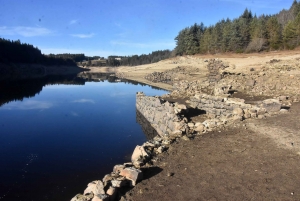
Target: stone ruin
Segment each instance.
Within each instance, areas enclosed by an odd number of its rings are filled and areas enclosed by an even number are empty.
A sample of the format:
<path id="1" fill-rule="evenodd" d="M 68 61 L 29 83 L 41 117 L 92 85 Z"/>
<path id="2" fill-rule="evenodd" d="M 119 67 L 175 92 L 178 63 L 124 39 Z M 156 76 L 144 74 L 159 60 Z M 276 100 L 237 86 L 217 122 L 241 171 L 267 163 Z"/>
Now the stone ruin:
<path id="1" fill-rule="evenodd" d="M 208 66 L 209 72 L 207 84 L 199 83 L 199 81 L 188 82 L 183 80 L 174 84 L 174 90 L 171 94 L 179 96 L 189 97 L 185 104 L 179 104 L 175 102 L 169 102 L 162 97 L 154 96 L 147 96 L 141 92 L 136 93 L 136 106 L 137 122 L 141 125 L 147 137 L 148 141 L 134 149 L 130 162 L 114 166 L 113 171 L 109 174 L 105 175 L 103 179 L 94 181 L 89 184 L 82 194 L 78 194 L 70 201 L 111 201 L 118 200 L 121 196 L 119 193 L 121 188 L 133 187 L 138 182 L 143 179 L 143 171 L 139 168 L 149 166 L 155 159 L 156 156 L 166 151 L 171 143 L 180 138 L 188 140 L 195 135 L 200 135 L 209 131 L 229 125 L 234 122 L 250 118 L 261 119 L 271 115 L 276 114 L 282 110 L 282 98 L 274 99 L 267 99 L 262 101 L 258 101 L 253 104 L 246 104 L 244 99 L 234 98 L 229 98 L 230 85 L 226 86 L 219 82 L 222 77 L 221 71 L 227 67 L 219 60 L 210 60 Z M 205 112 L 205 120 L 201 122 L 195 122 L 186 116 L 191 107 Z M 206 93 L 208 88 L 210 88 L 210 94 Z M 211 83 L 215 84 L 212 87 Z"/>
<path id="2" fill-rule="evenodd" d="M 225 66 L 223 62 L 220 60 L 216 59 L 212 59 L 208 61 L 208 63 L 207 67 L 209 72 L 208 75 L 208 80 L 210 83 L 214 83 L 219 81 L 221 80 L 223 76 L 220 72 L 220 70 L 223 70 L 229 66 Z"/>

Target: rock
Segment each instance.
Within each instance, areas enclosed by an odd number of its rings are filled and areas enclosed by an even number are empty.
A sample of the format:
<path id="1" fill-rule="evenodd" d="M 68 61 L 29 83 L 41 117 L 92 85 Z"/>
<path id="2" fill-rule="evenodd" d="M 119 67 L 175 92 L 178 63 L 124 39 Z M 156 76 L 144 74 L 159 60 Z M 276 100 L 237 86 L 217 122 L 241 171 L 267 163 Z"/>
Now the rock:
<path id="1" fill-rule="evenodd" d="M 282 113 L 287 112 L 289 111 L 286 109 L 281 109 L 280 112 L 284 112 Z"/>
<path id="2" fill-rule="evenodd" d="M 245 85 L 251 87 L 253 87 L 255 84 L 255 80 L 251 79 L 250 79 L 246 81 Z"/>
<path id="3" fill-rule="evenodd" d="M 141 180 L 143 179 L 143 175 L 142 171 L 132 167 L 131 168 L 127 168 L 123 169 L 120 173 L 121 176 L 123 176 L 127 179 L 132 181 L 132 186 L 135 186 L 137 181 Z"/>
<path id="4" fill-rule="evenodd" d="M 142 162 L 146 159 L 150 157 L 149 156 L 147 152 L 145 150 L 143 146 L 139 146 L 137 145 L 132 155 L 131 159 L 133 164 L 138 161 Z"/>
<path id="5" fill-rule="evenodd" d="M 104 185 L 104 187 L 108 185 L 111 181 L 113 178 L 110 174 L 106 174 L 102 180 Z"/>
<path id="6" fill-rule="evenodd" d="M 188 123 L 188 127 L 191 128 L 195 127 L 194 126 L 194 123 Z"/>
<path id="7" fill-rule="evenodd" d="M 92 199 L 88 196 L 85 196 L 81 194 L 77 194 L 76 196 L 71 199 L 71 201 L 89 201 Z"/>
<path id="8" fill-rule="evenodd" d="M 158 148 L 157 148 L 156 152 L 160 154 L 166 149 L 164 148 L 166 147 L 162 146 Z"/>
<path id="9" fill-rule="evenodd" d="M 91 201 L 109 201 L 110 199 L 110 197 L 108 195 L 104 194 L 97 194 L 99 195 L 95 195 Z"/>
<path id="10" fill-rule="evenodd" d="M 98 180 L 97 180 L 95 181 L 94 181 L 88 184 L 88 187 L 85 189 L 84 194 L 84 195 L 88 194 L 92 192 L 95 195 L 101 194 L 105 194 L 104 187 L 102 181 Z"/>
<path id="11" fill-rule="evenodd" d="M 125 168 L 125 166 L 123 165 L 115 165 L 113 169 L 113 172 L 118 174 L 118 172 L 119 174 L 121 170 Z"/>
<path id="12" fill-rule="evenodd" d="M 281 101 L 287 100 L 287 96 L 280 96 L 277 98 Z"/>
<path id="13" fill-rule="evenodd" d="M 125 180 L 124 176 L 123 178 L 119 178 L 115 179 L 112 180 L 111 183 L 113 187 L 119 188 L 123 187 L 128 186 L 130 185 L 128 180 Z"/>
<path id="14" fill-rule="evenodd" d="M 273 113 L 271 112 L 276 112 L 280 111 L 281 107 L 281 102 L 280 104 L 279 100 L 275 99 L 268 99 L 264 100 L 262 105 L 264 109 L 265 107 L 266 111 L 266 112 L 271 113 L 269 112 Z"/>
<path id="15" fill-rule="evenodd" d="M 234 115 L 243 116 L 244 112 L 243 109 L 239 108 L 235 108 L 233 111 L 233 113 Z"/>
<path id="16" fill-rule="evenodd" d="M 182 138 L 183 140 L 188 141 L 191 139 L 189 138 L 188 138 L 185 134 Z"/>
<path id="17" fill-rule="evenodd" d="M 110 186 L 108 190 L 106 192 L 107 196 L 108 194 L 110 198 L 110 201 L 112 201 L 116 200 L 117 190 L 117 189 L 111 186 Z"/>
<path id="18" fill-rule="evenodd" d="M 204 129 L 204 125 L 203 124 L 198 122 L 198 123 L 195 124 L 195 126 L 194 130 L 198 132 L 202 132 Z"/>

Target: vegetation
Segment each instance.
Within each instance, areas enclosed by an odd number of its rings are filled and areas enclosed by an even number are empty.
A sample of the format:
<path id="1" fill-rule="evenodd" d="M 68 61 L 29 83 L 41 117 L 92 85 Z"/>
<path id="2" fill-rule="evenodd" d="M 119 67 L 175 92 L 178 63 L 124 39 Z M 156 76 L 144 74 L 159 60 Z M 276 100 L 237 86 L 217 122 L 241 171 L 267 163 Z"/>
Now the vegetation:
<path id="1" fill-rule="evenodd" d="M 300 3 L 295 0 L 289 10 L 283 10 L 279 13 L 275 15 L 263 15 L 258 17 L 254 15 L 247 8 L 239 18 L 232 20 L 228 19 L 224 19 L 212 26 L 205 27 L 203 23 L 195 24 L 180 31 L 176 38 L 175 37 L 176 42 L 175 55 L 188 55 L 200 53 L 211 53 L 234 52 L 240 53 L 247 52 L 259 52 L 265 50 L 292 49 L 300 45 Z"/>
<path id="2" fill-rule="evenodd" d="M 168 50 L 162 50 L 158 51 L 155 51 L 150 54 L 146 55 L 146 54 L 139 55 L 141 56 L 136 55 L 124 57 L 120 56 L 109 56 L 107 60 L 107 66 L 118 66 L 122 65 L 123 66 L 134 66 L 146 64 L 154 63 L 171 57 L 172 51 Z"/>
<path id="3" fill-rule="evenodd" d="M 14 41 L 7 40 L 2 38 L 0 38 L 0 62 L 11 63 L 9 62 L 18 63 L 35 63 L 49 65 L 76 65 L 75 61 L 71 58 L 56 57 L 51 55 L 50 56 L 46 56 L 42 54 L 40 50 L 32 45 L 24 43 L 21 43 L 20 40 Z"/>

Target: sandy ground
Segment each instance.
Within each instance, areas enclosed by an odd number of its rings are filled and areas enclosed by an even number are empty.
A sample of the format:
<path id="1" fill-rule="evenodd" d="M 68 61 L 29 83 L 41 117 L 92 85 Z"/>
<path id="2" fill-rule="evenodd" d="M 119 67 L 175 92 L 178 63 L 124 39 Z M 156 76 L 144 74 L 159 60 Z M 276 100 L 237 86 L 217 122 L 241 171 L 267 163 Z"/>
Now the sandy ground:
<path id="1" fill-rule="evenodd" d="M 201 73 L 197 73 L 188 78 L 189 81 L 196 80 L 202 80 L 206 79 L 207 69 L 205 60 L 212 59 L 220 59 L 226 63 L 231 67 L 231 72 L 249 72 L 249 68 L 256 68 L 257 70 L 261 68 L 268 62 L 273 59 L 279 59 L 283 61 L 288 61 L 293 59 L 300 58 L 300 50 L 295 50 L 293 51 L 279 51 L 262 53 L 248 54 L 226 54 L 204 55 L 185 56 L 177 57 L 161 61 L 156 63 L 137 66 L 129 67 L 125 66 L 115 67 L 90 67 L 91 72 L 107 72 L 122 73 L 125 78 L 166 89 L 167 90 L 171 90 L 174 88 L 170 85 L 165 83 L 154 83 L 149 81 L 144 78 L 147 74 L 155 72 L 161 72 L 175 68 L 179 66 L 190 67 L 196 67 L 200 69 Z"/>
<path id="2" fill-rule="evenodd" d="M 289 111 L 275 116 L 259 120 L 250 120 L 238 122 L 222 130 L 218 130 L 196 137 L 188 142 L 181 139 L 171 145 L 168 151 L 160 155 L 152 166 L 144 170 L 145 178 L 134 188 L 124 192 L 123 200 L 145 201 L 150 200 L 257 200 L 300 200 L 300 126 L 299 121 L 300 103 L 293 103 Z M 201 73 L 192 74 L 178 79 L 185 79 L 189 81 L 206 79 L 207 69 L 205 60 L 217 57 L 227 63 L 232 73 L 244 72 L 246 76 L 251 74 L 250 68 L 254 68 L 256 72 L 263 68 L 273 59 L 281 60 L 280 67 L 291 66 L 297 66 L 300 55 L 300 50 L 293 51 L 269 52 L 258 54 L 233 54 L 185 56 L 173 58 L 152 64 L 133 67 L 103 68 L 91 68 L 91 72 L 111 72 L 120 73 L 126 78 L 163 88 L 171 91 L 173 86 L 165 83 L 152 83 L 144 78 L 148 73 L 161 72 L 172 69 L 178 66 L 193 67 L 199 68 Z M 291 79 L 300 79 L 300 69 L 289 71 L 282 77 L 283 70 L 273 71 L 269 74 L 278 79 L 268 80 L 269 85 L 278 85 L 284 78 L 287 82 Z M 288 83 L 283 87 L 278 87 L 274 90 L 285 90 L 288 94 Z M 299 90 L 300 86 L 293 86 L 293 91 Z M 261 80 L 262 87 L 268 76 Z M 259 95 L 258 91 L 253 92 Z"/>

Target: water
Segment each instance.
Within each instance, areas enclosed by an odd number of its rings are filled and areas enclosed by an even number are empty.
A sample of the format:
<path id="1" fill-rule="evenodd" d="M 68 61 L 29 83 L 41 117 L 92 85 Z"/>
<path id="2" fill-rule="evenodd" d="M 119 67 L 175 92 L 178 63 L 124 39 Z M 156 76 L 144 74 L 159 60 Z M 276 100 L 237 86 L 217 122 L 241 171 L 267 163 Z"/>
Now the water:
<path id="1" fill-rule="evenodd" d="M 0 177 L 0 200 L 7 200 L 11 201 L 18 200 L 26 201 L 61 200 L 69 200 L 78 193 L 82 193 L 88 182 L 98 179 L 102 179 L 104 175 L 111 172 L 114 165 L 119 163 L 128 162 L 135 146 L 146 141 L 146 137 L 136 119 L 135 96 L 136 92 L 142 91 L 148 95 L 163 95 L 166 91 L 135 83 L 116 82 L 114 77 L 102 75 L 81 74 L 79 78 L 58 76 L 42 79 L 17 82 L 0 82 L 0 89 Z"/>

